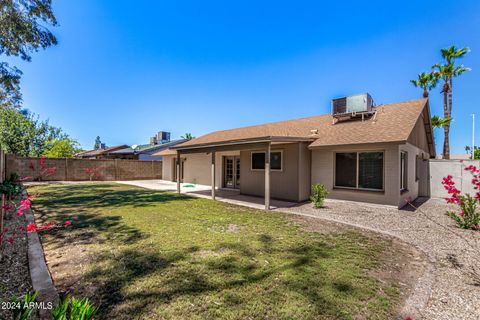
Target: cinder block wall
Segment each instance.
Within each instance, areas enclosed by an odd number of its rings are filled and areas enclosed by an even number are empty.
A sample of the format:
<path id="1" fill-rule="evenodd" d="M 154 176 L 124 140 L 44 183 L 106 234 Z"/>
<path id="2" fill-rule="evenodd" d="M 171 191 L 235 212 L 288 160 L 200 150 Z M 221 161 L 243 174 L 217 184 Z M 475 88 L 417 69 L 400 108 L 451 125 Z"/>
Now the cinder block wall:
<path id="1" fill-rule="evenodd" d="M 9 176 L 13 173 L 17 174 L 26 181 L 86 181 L 90 180 L 90 174 L 84 169 L 94 169 L 98 175 L 93 177 L 92 180 L 108 181 L 123 180 L 150 179 L 162 179 L 162 161 L 156 161 L 127 160 L 119 159 L 86 159 L 64 158 L 46 158 L 42 169 L 40 163 L 42 159 L 33 157 L 20 157 L 12 155 L 6 155 L 6 175 Z M 51 175 L 47 175 L 49 167 L 55 173 Z"/>

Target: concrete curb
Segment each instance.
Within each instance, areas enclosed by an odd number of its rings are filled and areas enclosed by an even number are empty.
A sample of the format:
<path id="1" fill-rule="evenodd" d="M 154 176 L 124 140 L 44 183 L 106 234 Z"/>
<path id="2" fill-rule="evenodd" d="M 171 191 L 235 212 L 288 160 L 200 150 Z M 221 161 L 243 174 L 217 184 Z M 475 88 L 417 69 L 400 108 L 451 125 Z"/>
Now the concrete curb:
<path id="1" fill-rule="evenodd" d="M 51 319 L 51 310 L 47 309 L 49 304 L 56 305 L 59 301 L 59 296 L 52 279 L 46 263 L 42 245 L 39 236 L 36 232 L 27 232 L 28 248 L 28 258 L 30 275 L 34 291 L 38 292 L 37 302 L 43 303 L 44 308 L 38 309 L 40 319 Z M 34 215 L 30 208 L 24 211 L 27 223 L 28 224 L 35 223 Z M 26 197 L 27 195 L 25 190 L 22 196 Z"/>

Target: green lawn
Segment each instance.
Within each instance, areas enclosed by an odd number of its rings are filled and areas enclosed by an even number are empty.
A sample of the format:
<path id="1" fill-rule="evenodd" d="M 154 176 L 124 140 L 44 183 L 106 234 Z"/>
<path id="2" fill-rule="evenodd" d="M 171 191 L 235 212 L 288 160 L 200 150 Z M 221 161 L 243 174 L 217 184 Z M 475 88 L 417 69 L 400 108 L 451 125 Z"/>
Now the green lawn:
<path id="1" fill-rule="evenodd" d="M 100 318 L 206 319 L 391 319 L 393 310 L 397 310 L 399 292 L 394 284 L 381 282 L 373 278 L 374 270 L 380 266 L 383 252 L 388 249 L 386 242 L 352 231 L 329 233 L 325 234 L 305 231 L 282 214 L 260 211 L 203 199 L 147 190 L 124 185 L 98 183 L 86 185 L 54 185 L 29 188 L 29 193 L 37 196 L 33 202 L 38 222 L 72 220 L 72 228 L 50 232 L 42 235 L 48 262 L 58 288 L 77 296 L 88 296 L 100 306 Z"/>

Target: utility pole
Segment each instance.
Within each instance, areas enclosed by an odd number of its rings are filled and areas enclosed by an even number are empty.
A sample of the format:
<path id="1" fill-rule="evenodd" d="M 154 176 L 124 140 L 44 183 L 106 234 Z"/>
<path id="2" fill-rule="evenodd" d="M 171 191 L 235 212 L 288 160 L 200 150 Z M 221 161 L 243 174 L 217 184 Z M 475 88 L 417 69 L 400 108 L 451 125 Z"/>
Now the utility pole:
<path id="1" fill-rule="evenodd" d="M 472 143 L 471 152 L 472 154 L 471 159 L 474 160 L 475 158 L 475 114 L 472 114 Z"/>

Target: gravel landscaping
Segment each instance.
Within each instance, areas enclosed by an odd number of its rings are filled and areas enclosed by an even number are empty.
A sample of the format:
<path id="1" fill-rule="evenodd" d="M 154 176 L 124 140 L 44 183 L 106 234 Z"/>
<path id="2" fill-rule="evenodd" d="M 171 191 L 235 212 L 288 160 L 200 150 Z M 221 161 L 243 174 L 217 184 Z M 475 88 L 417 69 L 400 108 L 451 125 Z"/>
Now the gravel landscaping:
<path id="1" fill-rule="evenodd" d="M 13 296 L 20 297 L 32 289 L 28 264 L 27 243 L 26 233 L 24 231 L 12 231 L 26 227 L 25 217 L 20 217 L 14 213 L 8 213 L 5 222 L 5 228 L 10 230 L 6 236 L 11 236 L 15 232 L 15 241 L 11 244 L 6 240 L 4 246 L 3 257 L 0 261 L 0 302 L 5 301 L 11 301 Z M 0 319 L 11 317 L 11 311 L 4 308 L 0 308 Z"/>
<path id="2" fill-rule="evenodd" d="M 472 274 L 472 268 L 476 266 L 480 270 L 479 254 L 480 250 L 480 232 L 458 229 L 455 224 L 445 213 L 449 209 L 442 199 L 431 199 L 423 203 L 414 203 L 416 210 L 409 206 L 401 210 L 391 207 L 356 203 L 344 201 L 327 200 L 324 207 L 320 209 L 314 209 L 310 203 L 302 204 L 294 207 L 278 209 L 282 211 L 296 214 L 309 218 L 319 218 L 347 224 L 393 236 L 413 245 L 423 251 L 429 259 L 431 264 L 419 281 L 404 310 L 410 311 L 416 318 L 429 319 L 480 319 L 480 285 Z"/>

